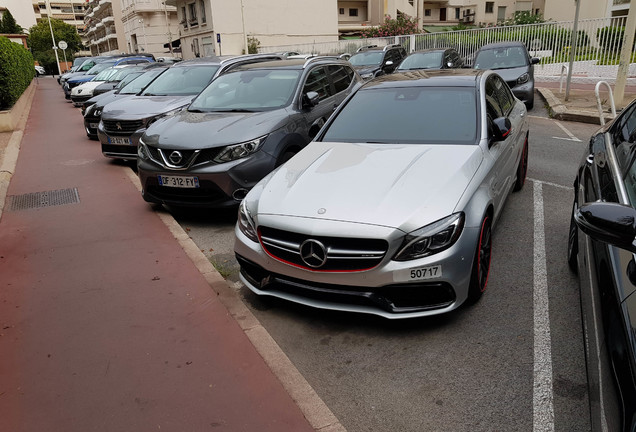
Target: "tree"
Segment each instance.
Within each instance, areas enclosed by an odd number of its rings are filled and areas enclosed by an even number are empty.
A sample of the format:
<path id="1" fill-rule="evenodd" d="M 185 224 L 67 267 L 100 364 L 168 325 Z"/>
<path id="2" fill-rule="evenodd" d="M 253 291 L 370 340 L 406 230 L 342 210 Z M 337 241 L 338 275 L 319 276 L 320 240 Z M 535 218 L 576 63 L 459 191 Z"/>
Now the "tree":
<path id="1" fill-rule="evenodd" d="M 23 34 L 23 27 L 19 26 L 12 15 L 8 9 L 3 14 L 2 18 L 0 21 L 0 33 L 5 34 Z"/>
<path id="2" fill-rule="evenodd" d="M 414 34 L 418 33 L 417 19 L 404 14 L 398 14 L 397 18 L 393 19 L 388 15 L 385 16 L 385 22 L 381 25 L 377 27 L 373 27 L 363 30 L 362 33 L 365 38 L 380 37 L 394 36 Z"/>
<path id="3" fill-rule="evenodd" d="M 29 29 L 29 35 L 27 39 L 27 43 L 31 50 L 34 58 L 43 66 L 49 70 L 57 70 L 54 50 L 48 20 L 42 20 Z M 53 29 L 56 44 L 63 40 L 69 45 L 66 50 L 67 58 L 71 58 L 73 54 L 82 49 L 81 39 L 75 27 L 57 19 L 51 19 L 51 26 Z"/>

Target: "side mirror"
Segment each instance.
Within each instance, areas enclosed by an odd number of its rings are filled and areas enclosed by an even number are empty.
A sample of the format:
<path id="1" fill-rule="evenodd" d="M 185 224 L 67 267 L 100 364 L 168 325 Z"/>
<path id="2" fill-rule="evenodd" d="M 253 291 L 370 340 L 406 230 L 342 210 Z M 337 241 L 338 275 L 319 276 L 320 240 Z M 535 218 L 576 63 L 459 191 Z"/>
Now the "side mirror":
<path id="1" fill-rule="evenodd" d="M 536 57 L 532 57 L 534 58 L 531 58 L 531 63 L 532 65 L 540 63 L 541 59 Z"/>
<path id="2" fill-rule="evenodd" d="M 395 63 L 393 61 L 389 60 L 388 59 L 385 63 L 385 66 L 391 66 Z"/>
<path id="3" fill-rule="evenodd" d="M 493 120 L 493 129 L 494 141 L 502 141 L 510 134 L 512 127 L 510 120 L 506 117 L 499 117 Z"/>
<path id="4" fill-rule="evenodd" d="M 317 92 L 313 91 L 308 91 L 303 97 L 303 107 L 310 108 L 311 108 L 317 105 L 319 101 L 319 95 Z"/>
<path id="5" fill-rule="evenodd" d="M 636 210 L 629 206 L 617 203 L 601 202 L 596 202 L 583 204 L 574 215 L 575 222 L 580 229 L 595 240 L 601 241 L 629 251 L 636 254 L 636 245 L 633 244 L 636 237 Z"/>
<path id="6" fill-rule="evenodd" d="M 446 63 L 447 68 L 453 68 L 453 62 L 450 62 L 450 61 Z"/>

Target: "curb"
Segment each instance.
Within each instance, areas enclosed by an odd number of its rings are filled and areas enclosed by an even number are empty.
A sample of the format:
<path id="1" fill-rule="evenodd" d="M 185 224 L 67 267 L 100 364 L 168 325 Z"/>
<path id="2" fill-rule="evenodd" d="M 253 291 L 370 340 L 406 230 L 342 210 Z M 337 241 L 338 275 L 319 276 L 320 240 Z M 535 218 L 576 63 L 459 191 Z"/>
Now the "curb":
<path id="1" fill-rule="evenodd" d="M 194 242 L 173 217 L 168 213 L 154 212 L 168 228 L 193 263 L 204 277 L 214 292 L 218 295 L 219 299 L 244 332 L 250 341 L 299 408 L 314 430 L 322 432 L 346 432 L 345 428 L 322 400 L 263 326 L 242 301 L 236 291 L 232 289 Z M 126 175 L 141 193 L 141 185 L 137 176 L 132 170 L 126 170 Z"/>
<path id="2" fill-rule="evenodd" d="M 550 117 L 557 120 L 572 121 L 591 124 L 600 125 L 600 121 L 598 112 L 594 111 L 568 109 L 561 100 L 557 98 L 551 90 L 546 88 L 537 88 L 536 90 L 547 105 Z M 604 113 L 606 122 L 610 121 L 612 117 Z"/>
<path id="3" fill-rule="evenodd" d="M 34 80 L 22 96 L 26 96 L 25 103 L 21 106 L 21 111 L 18 115 L 18 119 L 15 130 L 12 133 L 4 153 L 0 158 L 0 220 L 6 203 L 6 198 L 10 181 L 15 171 L 21 143 L 24 131 L 35 93 L 35 89 L 38 82 Z"/>

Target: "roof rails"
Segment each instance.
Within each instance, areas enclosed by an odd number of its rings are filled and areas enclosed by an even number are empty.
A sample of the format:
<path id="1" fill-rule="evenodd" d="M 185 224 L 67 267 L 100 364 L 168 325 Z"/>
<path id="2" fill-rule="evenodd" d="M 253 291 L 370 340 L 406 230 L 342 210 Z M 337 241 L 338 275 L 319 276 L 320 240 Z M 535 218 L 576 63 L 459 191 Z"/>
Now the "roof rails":
<path id="1" fill-rule="evenodd" d="M 342 60 L 336 55 L 316 55 L 318 56 L 311 57 L 307 59 L 303 65 L 303 69 L 307 67 L 310 64 L 317 61 L 324 60 Z"/>
<path id="2" fill-rule="evenodd" d="M 377 45 L 366 45 L 368 46 L 363 46 L 359 48 L 358 48 L 356 52 L 358 52 L 371 48 L 375 48 L 379 46 Z"/>
<path id="3" fill-rule="evenodd" d="M 388 44 L 390 45 L 386 45 L 383 49 L 383 51 L 385 51 L 390 48 L 400 47 L 403 45 L 399 44 Z"/>

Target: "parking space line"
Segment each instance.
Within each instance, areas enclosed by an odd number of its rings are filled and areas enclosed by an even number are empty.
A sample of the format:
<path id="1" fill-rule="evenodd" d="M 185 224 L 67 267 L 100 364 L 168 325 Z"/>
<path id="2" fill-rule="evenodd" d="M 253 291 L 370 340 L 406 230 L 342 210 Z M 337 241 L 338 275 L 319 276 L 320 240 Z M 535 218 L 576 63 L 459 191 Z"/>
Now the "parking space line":
<path id="1" fill-rule="evenodd" d="M 569 138 L 558 137 L 554 137 L 552 138 L 564 140 L 577 142 L 581 142 L 582 141 L 575 136 L 566 128 L 559 122 L 558 121 L 554 121 L 554 123 L 566 133 L 569 137 Z"/>
<path id="2" fill-rule="evenodd" d="M 534 321 L 534 374 L 533 397 L 533 432 L 554 432 L 553 381 L 548 294 L 544 220 L 543 183 L 535 181 L 533 185 L 534 205 L 534 280 L 533 299 Z"/>
<path id="3" fill-rule="evenodd" d="M 559 184 L 551 182 L 543 181 L 531 178 L 528 178 L 528 180 L 533 182 L 534 183 L 539 183 L 543 185 L 546 185 L 563 189 L 568 190 L 573 190 L 573 186 L 566 186 Z"/>

